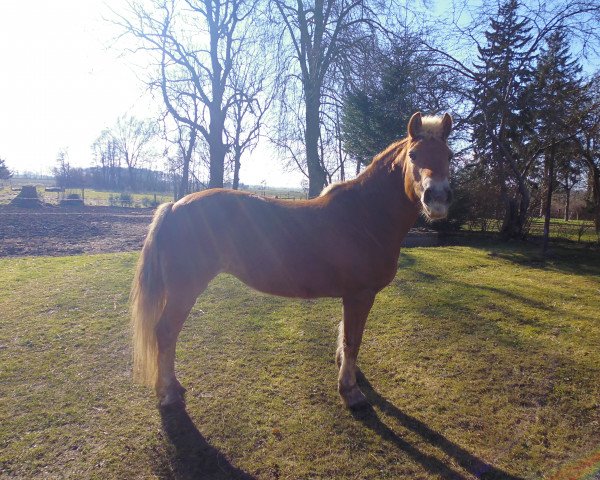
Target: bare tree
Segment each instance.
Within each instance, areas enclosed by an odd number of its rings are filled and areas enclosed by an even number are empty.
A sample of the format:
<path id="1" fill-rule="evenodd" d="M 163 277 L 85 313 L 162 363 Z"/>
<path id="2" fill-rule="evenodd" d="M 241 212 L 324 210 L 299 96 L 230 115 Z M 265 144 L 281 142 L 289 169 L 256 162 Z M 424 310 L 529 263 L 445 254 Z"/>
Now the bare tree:
<path id="1" fill-rule="evenodd" d="M 116 145 L 113 134 L 110 129 L 104 129 L 92 145 L 92 153 L 95 164 L 100 168 L 101 174 L 101 180 L 102 188 L 121 188 L 121 157 Z"/>
<path id="2" fill-rule="evenodd" d="M 73 186 L 72 178 L 72 170 L 71 165 L 69 160 L 68 149 L 60 149 L 57 154 L 56 162 L 56 166 L 52 168 L 57 184 L 60 188 L 64 188 Z"/>
<path id="3" fill-rule="evenodd" d="M 159 71 L 161 93 L 168 113 L 178 122 L 186 125 L 200 136 L 208 144 L 209 158 L 209 187 L 222 187 L 224 182 L 225 160 L 227 152 L 226 131 L 230 109 L 238 102 L 255 101 L 239 94 L 231 83 L 233 69 L 244 62 L 251 62 L 251 58 L 246 56 L 247 36 L 251 34 L 250 16 L 257 10 L 258 0 L 186 0 L 182 2 L 174 0 L 156 0 L 150 3 L 130 3 L 127 15 L 119 16 L 117 21 L 127 33 L 139 39 L 139 48 L 154 54 Z M 198 106 L 197 116 L 190 116 L 190 104 Z"/>
<path id="4" fill-rule="evenodd" d="M 245 152 L 251 152 L 258 143 L 266 114 L 272 104 L 274 90 L 268 82 L 272 67 L 272 62 L 264 49 L 264 36 L 253 35 L 253 38 L 246 38 L 246 55 L 242 58 L 236 58 L 236 64 L 231 73 L 231 87 L 233 91 L 232 103 L 228 113 L 228 124 L 226 130 L 229 157 L 233 170 L 232 188 L 237 190 L 239 186 L 241 159 Z M 263 59 L 259 62 L 249 62 L 247 57 Z"/>
<path id="5" fill-rule="evenodd" d="M 174 199 L 178 200 L 191 192 L 190 185 L 190 176 L 193 165 L 194 155 L 197 145 L 197 141 L 198 137 L 196 129 L 176 121 L 174 128 L 167 127 L 165 121 L 163 124 L 163 134 L 166 141 L 175 147 L 175 151 L 174 155 L 169 155 L 170 148 L 166 148 L 165 151 L 169 168 L 173 175 L 174 184 Z"/>
<path id="6" fill-rule="evenodd" d="M 315 0 L 307 3 L 293 0 L 273 0 L 287 40 L 282 43 L 282 69 L 285 73 L 282 82 L 285 86 L 283 97 L 288 104 L 283 107 L 288 121 L 301 118 L 301 126 L 291 127 L 295 136 L 302 133 L 305 152 L 305 162 L 300 162 L 296 149 L 283 138 L 275 143 L 285 149 L 299 166 L 305 165 L 305 172 L 309 181 L 309 197 L 317 196 L 327 182 L 327 173 L 322 156 L 323 147 L 321 126 L 325 91 L 334 66 L 345 63 L 350 64 L 353 52 L 362 38 L 371 34 L 374 27 L 379 26 L 375 8 L 376 3 L 363 0 Z M 290 98 L 302 101 L 300 108 L 290 102 Z M 298 91 L 294 91 L 293 83 L 300 86 Z M 295 138 L 293 143 L 297 144 L 299 139 Z"/>
<path id="7" fill-rule="evenodd" d="M 198 97 L 194 95 L 188 96 L 180 92 L 179 97 L 174 97 L 174 101 L 185 114 L 185 117 L 191 120 L 191 124 L 174 119 L 167 110 L 162 117 L 162 133 L 167 142 L 176 146 L 176 154 L 170 158 L 170 167 L 175 175 L 176 180 L 173 197 L 177 200 L 190 193 L 190 173 L 198 143 L 198 130 L 196 126 L 200 120 L 200 108 Z M 167 80 L 164 75 L 154 84 L 150 87 L 158 87 L 162 93 L 166 87 Z M 193 85 L 189 86 L 193 91 Z M 171 94 L 176 95 L 175 90 Z"/>
<path id="8" fill-rule="evenodd" d="M 140 167 L 142 163 L 150 160 L 153 155 L 152 148 L 152 142 L 155 138 L 157 134 L 157 129 L 155 123 L 150 121 L 138 119 L 132 116 L 125 115 L 118 118 L 112 132 L 114 144 L 125 164 L 128 170 L 130 187 L 134 190 L 136 185 L 135 178 L 135 169 Z"/>

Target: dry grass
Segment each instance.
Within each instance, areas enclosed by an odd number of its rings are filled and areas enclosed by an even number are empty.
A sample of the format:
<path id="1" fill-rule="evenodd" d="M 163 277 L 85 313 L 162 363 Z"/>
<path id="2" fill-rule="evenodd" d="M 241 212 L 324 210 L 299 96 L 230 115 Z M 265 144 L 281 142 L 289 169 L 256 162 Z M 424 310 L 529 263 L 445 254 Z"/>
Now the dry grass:
<path id="1" fill-rule="evenodd" d="M 590 251 L 557 251 L 553 261 L 544 266 L 532 260 L 531 252 L 495 246 L 412 249 L 402 255 L 397 279 L 379 295 L 368 324 L 360 359 L 362 384 L 374 408 L 353 414 L 342 407 L 335 391 L 334 340 L 341 309 L 337 300 L 300 301 L 269 297 L 250 290 L 228 275 L 218 278 L 199 301 L 184 329 L 177 352 L 181 383 L 188 387 L 187 410 L 157 411 L 151 391 L 131 384 L 126 299 L 136 257 L 131 254 L 0 260 L 0 476 L 11 478 L 376 478 L 527 478 L 549 478 L 564 468 L 574 470 L 597 451 L 600 440 L 600 327 L 597 308 L 600 291 L 600 256 Z"/>

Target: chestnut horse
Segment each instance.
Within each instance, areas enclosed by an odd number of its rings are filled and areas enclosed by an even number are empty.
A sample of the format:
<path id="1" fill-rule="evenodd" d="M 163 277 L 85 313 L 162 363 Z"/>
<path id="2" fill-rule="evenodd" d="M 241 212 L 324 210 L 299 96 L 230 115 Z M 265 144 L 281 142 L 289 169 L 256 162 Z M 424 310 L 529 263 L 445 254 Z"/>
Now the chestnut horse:
<path id="1" fill-rule="evenodd" d="M 163 406 L 183 401 L 184 389 L 176 378 L 174 369 L 175 347 L 178 335 L 197 298 L 219 272 L 230 273 L 255 290 L 281 296 L 306 298 L 325 297 L 342 297 L 344 318 L 340 324 L 336 360 L 339 370 L 338 389 L 344 403 L 351 408 L 364 405 L 366 401 L 356 382 L 355 366 L 366 320 L 377 293 L 392 281 L 396 272 L 401 242 L 422 211 L 430 220 L 446 217 L 451 196 L 448 180 L 451 152 L 446 143 L 452 126 L 451 116 L 424 117 L 415 112 L 408 125 L 408 137 L 389 146 L 355 179 L 330 186 L 319 197 L 304 201 L 284 201 L 231 190 L 213 189 L 189 195 L 177 202 L 161 205 L 156 212 L 140 256 L 131 293 L 134 345 L 134 371 L 139 380 L 154 386 Z"/>

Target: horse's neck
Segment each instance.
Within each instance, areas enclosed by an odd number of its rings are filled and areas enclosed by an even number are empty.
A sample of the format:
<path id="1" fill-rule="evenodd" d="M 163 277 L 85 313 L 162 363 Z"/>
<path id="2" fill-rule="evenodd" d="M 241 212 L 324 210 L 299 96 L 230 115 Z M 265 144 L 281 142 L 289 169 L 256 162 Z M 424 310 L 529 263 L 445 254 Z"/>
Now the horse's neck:
<path id="1" fill-rule="evenodd" d="M 380 158 L 357 178 L 357 186 L 360 190 L 368 209 L 372 210 L 372 214 L 385 219 L 389 229 L 394 231 L 401 236 L 415 223 L 419 213 L 419 207 L 418 202 L 408 196 L 405 190 L 405 170 L 402 164 L 392 167 L 393 158 Z"/>

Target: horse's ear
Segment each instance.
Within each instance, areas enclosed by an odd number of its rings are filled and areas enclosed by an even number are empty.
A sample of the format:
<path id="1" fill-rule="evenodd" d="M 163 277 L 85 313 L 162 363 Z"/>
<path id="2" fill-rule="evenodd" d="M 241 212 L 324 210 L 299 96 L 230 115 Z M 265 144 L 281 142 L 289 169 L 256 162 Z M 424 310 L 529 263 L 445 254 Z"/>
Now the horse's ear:
<path id="1" fill-rule="evenodd" d="M 417 112 L 412 115 L 409 121 L 408 126 L 408 133 L 411 138 L 418 138 L 422 131 L 422 116 L 421 112 Z"/>
<path id="2" fill-rule="evenodd" d="M 449 137 L 450 131 L 451 133 L 453 123 L 452 118 L 448 113 L 445 113 L 442 119 L 442 131 L 443 137 L 445 140 Z"/>

